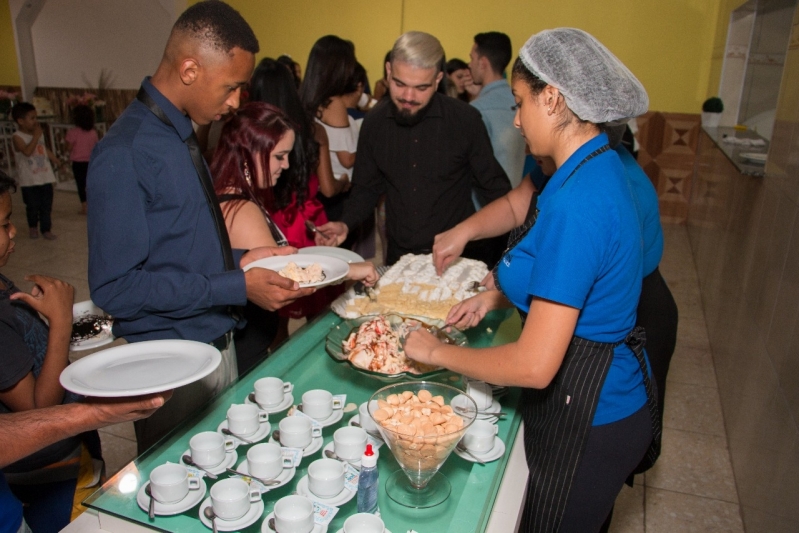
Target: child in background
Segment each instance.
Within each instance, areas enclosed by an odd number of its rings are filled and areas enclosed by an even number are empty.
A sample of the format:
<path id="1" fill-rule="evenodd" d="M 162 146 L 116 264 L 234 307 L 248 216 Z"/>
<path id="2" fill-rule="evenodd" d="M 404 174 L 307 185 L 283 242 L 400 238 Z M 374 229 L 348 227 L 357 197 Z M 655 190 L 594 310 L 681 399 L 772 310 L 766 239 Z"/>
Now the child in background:
<path id="1" fill-rule="evenodd" d="M 86 196 L 86 179 L 91 152 L 99 140 L 97 132 L 94 128 L 95 122 L 94 111 L 88 105 L 78 105 L 73 110 L 74 122 L 76 127 L 71 128 L 66 134 L 65 140 L 70 154 L 70 160 L 72 164 L 73 173 L 77 186 L 81 207 L 80 214 L 85 215 L 87 211 Z"/>
<path id="2" fill-rule="evenodd" d="M 42 128 L 38 121 L 35 107 L 31 103 L 23 102 L 12 108 L 12 118 L 17 124 L 19 130 L 12 135 L 13 148 L 23 200 L 26 206 L 26 212 L 30 239 L 39 238 L 39 227 L 43 237 L 48 240 L 53 240 L 57 237 L 51 232 L 51 216 L 53 197 L 53 183 L 57 182 L 51 164 L 57 168 L 61 166 L 59 160 L 45 145 Z"/>

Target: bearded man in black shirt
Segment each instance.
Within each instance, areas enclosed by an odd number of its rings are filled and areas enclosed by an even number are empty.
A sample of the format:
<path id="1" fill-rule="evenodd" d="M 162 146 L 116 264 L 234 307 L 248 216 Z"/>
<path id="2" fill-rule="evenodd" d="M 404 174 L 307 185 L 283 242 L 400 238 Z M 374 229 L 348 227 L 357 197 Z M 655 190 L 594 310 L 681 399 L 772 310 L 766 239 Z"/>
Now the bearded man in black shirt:
<path id="1" fill-rule="evenodd" d="M 317 244 L 335 246 L 344 241 L 349 230 L 371 216 L 381 195 L 386 194 L 386 223 L 388 240 L 387 263 L 392 264 L 406 253 L 431 253 L 435 235 L 451 228 L 475 212 L 471 196 L 472 188 L 487 203 L 504 195 L 512 189 L 508 178 L 494 156 L 487 131 L 478 111 L 469 105 L 436 92 L 443 75 L 440 68 L 445 54 L 440 43 L 434 36 L 421 32 L 407 32 L 396 41 L 386 66 L 390 97 L 381 101 L 365 118 L 360 133 L 350 195 L 345 204 L 341 221 L 328 223 L 318 228 L 328 236 L 316 235 Z M 463 256 L 484 261 L 491 268 L 499 258 L 496 245 L 489 241 L 475 241 L 466 246 Z"/>

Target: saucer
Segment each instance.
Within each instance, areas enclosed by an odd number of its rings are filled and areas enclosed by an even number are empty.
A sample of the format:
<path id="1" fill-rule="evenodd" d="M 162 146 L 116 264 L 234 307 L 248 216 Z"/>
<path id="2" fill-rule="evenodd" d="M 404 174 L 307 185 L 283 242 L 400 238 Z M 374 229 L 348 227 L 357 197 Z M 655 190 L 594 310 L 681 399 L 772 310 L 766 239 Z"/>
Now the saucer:
<path id="1" fill-rule="evenodd" d="M 289 408 L 294 402 L 294 398 L 292 393 L 285 393 L 284 398 L 282 402 L 276 405 L 272 406 L 264 406 L 250 399 L 249 393 L 244 402 L 246 404 L 250 404 L 258 406 L 261 409 L 271 414 L 277 413 L 285 410 Z"/>
<path id="2" fill-rule="evenodd" d="M 270 433 L 271 429 L 271 425 L 268 421 L 260 423 L 258 429 L 252 434 L 247 436 L 242 434 L 241 439 L 235 435 L 226 435 L 221 431 L 223 428 L 228 429 L 228 421 L 224 420 L 219 425 L 216 431 L 225 437 L 229 437 L 233 439 L 236 448 L 241 445 L 248 445 L 257 443 L 267 437 Z M 242 439 L 245 439 L 251 442 L 246 442 Z"/>
<path id="3" fill-rule="evenodd" d="M 290 468 L 284 468 L 280 474 L 274 479 L 280 482 L 280 485 L 265 486 L 266 491 L 277 489 L 290 481 L 295 476 L 296 470 L 295 466 Z M 249 468 L 247 459 L 245 458 L 243 462 L 235 469 L 242 474 L 249 475 Z"/>
<path id="4" fill-rule="evenodd" d="M 494 445 L 489 451 L 481 453 L 469 451 L 481 460 L 485 462 L 489 462 L 494 461 L 502 457 L 506 449 L 504 442 L 500 438 L 495 436 Z M 454 452 L 460 457 L 467 461 L 475 463 L 475 459 L 459 449 L 460 448 L 455 447 Z"/>
<path id="5" fill-rule="evenodd" d="M 343 417 L 343 409 L 334 409 L 331 414 L 325 419 L 314 419 L 322 428 L 330 426 L 340 421 Z"/>
<path id="6" fill-rule="evenodd" d="M 204 480 L 200 478 L 200 488 L 196 490 L 189 490 L 188 494 L 180 501 L 167 504 L 155 501 L 154 506 L 154 510 L 155 514 L 164 516 L 180 514 L 190 509 L 199 503 L 206 496 L 207 487 Z M 136 499 L 139 506 L 143 511 L 148 512 L 150 497 L 146 495 L 145 488 L 149 481 L 139 489 Z"/>
<path id="7" fill-rule="evenodd" d="M 483 420 L 495 421 L 498 417 L 495 415 L 501 411 L 501 404 L 494 398 L 491 405 L 487 408 L 482 410 L 478 410 L 476 418 Z M 464 395 L 457 395 L 452 399 L 451 404 L 455 407 L 466 409 L 468 405 Z M 458 412 L 457 408 L 455 412 Z"/>
<path id="8" fill-rule="evenodd" d="M 322 446 L 323 442 L 323 437 L 313 437 L 311 443 L 303 449 L 303 457 L 307 457 L 319 450 Z M 283 446 L 280 442 L 275 441 L 271 435 L 269 441 L 269 442 L 273 442 Z"/>
<path id="9" fill-rule="evenodd" d="M 238 455 L 235 449 L 225 453 L 225 459 L 219 464 L 213 467 L 206 467 L 205 469 L 212 474 L 217 475 L 224 473 L 226 469 L 233 466 L 238 458 Z M 182 453 L 179 463 L 190 468 L 196 468 L 202 473 L 204 473 L 201 468 L 191 465 L 187 465 L 183 462 L 182 455 L 191 455 L 191 450 L 189 449 Z"/>
<path id="10" fill-rule="evenodd" d="M 309 490 L 309 480 L 308 475 L 304 475 L 299 481 L 296 488 L 298 494 L 318 503 L 334 507 L 339 507 L 352 500 L 356 493 L 345 488 L 336 496 L 329 498 L 321 498 Z"/>
<path id="11" fill-rule="evenodd" d="M 269 527 L 269 520 L 275 517 L 274 512 L 270 512 L 264 519 L 261 528 L 261 533 L 275 533 L 277 532 Z M 314 526 L 311 533 L 326 533 L 328 529 L 326 525 L 322 525 L 314 522 Z M 383 533 L 390 533 L 387 529 Z"/>
<path id="12" fill-rule="evenodd" d="M 245 528 L 254 523 L 262 516 L 264 509 L 264 503 L 262 499 L 251 504 L 248 512 L 242 517 L 236 520 L 225 520 L 217 517 L 215 520 L 218 531 L 236 531 Z M 199 510 L 199 517 L 203 524 L 210 529 L 213 529 L 211 521 L 206 518 L 203 511 L 207 507 L 211 507 L 211 498 L 207 497 L 203 502 Z"/>
<path id="13" fill-rule="evenodd" d="M 360 423 L 360 416 L 361 415 L 357 414 L 352 417 L 348 420 L 348 425 L 354 427 L 360 427 L 363 429 Z M 382 442 L 383 441 L 382 437 L 377 429 L 373 432 L 365 430 L 370 437 L 374 439 Z"/>
<path id="14" fill-rule="evenodd" d="M 335 443 L 331 440 L 328 444 L 324 446 L 322 453 L 323 458 L 327 458 L 325 454 L 326 450 L 335 451 Z M 361 464 L 361 458 L 356 460 L 341 460 L 354 466 L 360 470 Z"/>

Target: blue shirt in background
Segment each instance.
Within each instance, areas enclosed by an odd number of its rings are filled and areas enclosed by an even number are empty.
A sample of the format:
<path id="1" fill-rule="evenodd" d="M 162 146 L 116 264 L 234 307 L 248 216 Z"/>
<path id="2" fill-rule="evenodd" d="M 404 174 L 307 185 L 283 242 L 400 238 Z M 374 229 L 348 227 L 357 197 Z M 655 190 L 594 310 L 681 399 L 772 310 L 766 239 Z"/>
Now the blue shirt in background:
<path id="1" fill-rule="evenodd" d="M 170 119 L 174 127 L 164 124 L 143 104 L 136 100 L 124 111 L 93 151 L 87 179 L 89 258 L 89 282 L 92 300 L 115 318 L 113 332 L 131 342 L 174 338 L 210 342 L 234 327 L 235 321 L 227 312 L 228 306 L 246 304 L 246 290 L 243 270 L 225 271 L 223 253 L 209 206 L 185 141 L 192 133 L 191 121 L 146 79 L 141 84 Z M 239 251 L 233 255 L 237 265 L 243 252 Z"/>
<path id="2" fill-rule="evenodd" d="M 583 145 L 560 167 L 547 184 L 538 201 L 539 216 L 536 224 L 524 239 L 500 261 L 498 274 L 501 287 L 514 305 L 527 312 L 533 296 L 564 304 L 581 310 L 574 335 L 593 341 L 608 343 L 621 342 L 634 327 L 642 279 L 642 237 L 634 200 L 622 163 L 613 151 L 607 151 L 587 161 L 569 178 L 570 174 L 585 157 L 608 142 L 606 135 L 602 134 Z M 615 348 L 613 361 L 601 391 L 593 425 L 602 425 L 620 420 L 636 412 L 647 400 L 638 361 L 630 349 L 622 344 Z"/>
<path id="3" fill-rule="evenodd" d="M 507 80 L 503 79 L 488 84 L 483 87 L 478 97 L 470 104 L 480 112 L 487 129 L 495 157 L 505 171 L 513 188 L 517 187 L 522 180 L 525 158 L 525 142 L 519 131 L 513 124 L 515 113 L 513 109 L 515 102 Z"/>
<path id="4" fill-rule="evenodd" d="M 17 533 L 22 523 L 23 513 L 22 503 L 14 496 L 10 489 L 2 472 L 0 470 L 0 533 Z"/>

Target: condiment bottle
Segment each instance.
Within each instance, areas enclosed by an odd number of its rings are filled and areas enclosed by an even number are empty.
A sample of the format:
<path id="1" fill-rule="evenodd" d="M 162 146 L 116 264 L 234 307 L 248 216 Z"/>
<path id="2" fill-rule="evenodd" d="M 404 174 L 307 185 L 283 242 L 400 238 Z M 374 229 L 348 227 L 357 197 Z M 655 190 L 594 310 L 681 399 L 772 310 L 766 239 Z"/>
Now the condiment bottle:
<path id="1" fill-rule="evenodd" d="M 377 456 L 374 451 L 371 444 L 367 444 L 364 454 L 362 455 L 361 466 L 358 483 L 357 502 L 357 511 L 360 513 L 379 513 L 378 502 L 379 476 L 376 464 L 377 460 Z"/>

